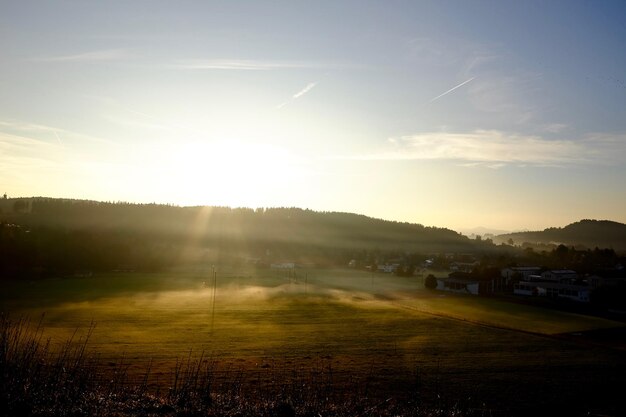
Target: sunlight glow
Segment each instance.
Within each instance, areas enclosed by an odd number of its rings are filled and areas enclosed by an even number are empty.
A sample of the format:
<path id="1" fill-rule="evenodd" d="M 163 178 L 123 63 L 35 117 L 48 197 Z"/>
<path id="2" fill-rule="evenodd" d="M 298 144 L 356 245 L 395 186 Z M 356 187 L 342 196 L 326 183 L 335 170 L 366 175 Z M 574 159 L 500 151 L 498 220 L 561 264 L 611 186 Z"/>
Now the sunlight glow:
<path id="1" fill-rule="evenodd" d="M 184 144 L 171 155 L 168 172 L 163 172 L 163 178 L 155 178 L 155 181 L 175 184 L 176 194 L 180 200 L 196 200 L 190 196 L 196 196 L 203 201 L 211 201 L 219 205 L 244 206 L 256 206 L 270 195 L 290 185 L 291 172 L 294 168 L 292 156 L 284 150 L 268 145 L 242 142 L 234 139 L 210 143 L 198 141 Z"/>

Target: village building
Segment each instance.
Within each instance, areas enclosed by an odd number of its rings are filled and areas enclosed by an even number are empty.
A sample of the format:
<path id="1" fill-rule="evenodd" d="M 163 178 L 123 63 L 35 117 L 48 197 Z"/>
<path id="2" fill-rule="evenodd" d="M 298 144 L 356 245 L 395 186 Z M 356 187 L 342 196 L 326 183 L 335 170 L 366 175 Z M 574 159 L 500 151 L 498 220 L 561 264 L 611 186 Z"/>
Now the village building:
<path id="1" fill-rule="evenodd" d="M 527 280 L 530 275 L 535 275 L 540 274 L 542 269 L 540 267 L 532 266 L 524 266 L 522 267 L 513 267 L 505 268 L 501 270 L 501 275 L 505 280 L 507 284 L 513 279 L 517 277 L 521 280 Z"/>
<path id="2" fill-rule="evenodd" d="M 626 285 L 626 268 L 623 268 L 620 264 L 615 267 L 605 268 L 598 268 L 595 273 L 584 278 L 588 283 L 591 288 L 608 287 L 616 287 L 622 285 Z"/>
<path id="3" fill-rule="evenodd" d="M 476 280 L 453 278 L 437 278 L 437 285 L 436 290 L 477 295 L 479 294 L 480 283 Z"/>
<path id="4" fill-rule="evenodd" d="M 476 267 L 480 265 L 480 262 L 476 261 L 472 262 L 454 262 L 450 263 L 449 269 L 452 271 L 467 272 L 472 272 Z"/>
<path id="5" fill-rule="evenodd" d="M 588 285 L 583 285 L 569 284 L 550 281 L 537 282 L 535 281 L 521 281 L 514 285 L 514 294 L 518 295 L 568 299 L 579 302 L 589 302 L 591 289 Z"/>
<path id="6" fill-rule="evenodd" d="M 387 263 L 389 264 L 381 264 L 377 266 L 377 272 L 388 273 L 393 273 L 400 267 L 400 263 L 395 263 L 391 264 Z"/>
<path id="7" fill-rule="evenodd" d="M 578 275 L 576 271 L 570 270 L 548 270 L 541 273 L 541 279 L 544 281 L 565 283 L 569 283 L 574 281 L 578 279 Z"/>
<path id="8" fill-rule="evenodd" d="M 437 278 L 437 285 L 436 290 L 467 294 L 478 295 L 480 291 L 480 283 L 478 280 L 471 278 L 470 273 L 460 272 L 451 272 L 447 278 Z"/>

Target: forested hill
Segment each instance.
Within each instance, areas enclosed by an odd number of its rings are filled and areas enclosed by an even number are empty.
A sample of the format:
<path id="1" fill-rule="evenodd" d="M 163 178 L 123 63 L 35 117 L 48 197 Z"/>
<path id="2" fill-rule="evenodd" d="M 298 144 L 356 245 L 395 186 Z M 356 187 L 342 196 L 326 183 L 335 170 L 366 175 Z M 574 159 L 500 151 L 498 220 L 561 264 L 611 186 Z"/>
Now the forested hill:
<path id="1" fill-rule="evenodd" d="M 497 236 L 494 240 L 497 242 L 506 242 L 511 239 L 518 244 L 528 242 L 533 244 L 538 243 L 553 243 L 564 244 L 568 246 L 583 245 L 589 248 L 599 247 L 600 248 L 612 248 L 616 250 L 626 250 L 626 224 L 605 220 L 590 220 L 586 219 L 560 228 L 549 228 L 542 231 L 512 233 Z"/>
<path id="2" fill-rule="evenodd" d="M 93 242 L 97 239 L 124 239 L 129 242 L 130 237 L 139 237 L 153 245 L 157 243 L 177 246 L 226 249 L 252 256 L 266 253 L 268 249 L 285 256 L 302 258 L 312 254 L 322 257 L 340 251 L 371 250 L 427 253 L 438 252 L 471 251 L 479 244 L 451 230 L 406 223 L 387 221 L 354 214 L 333 212 L 319 212 L 294 208 L 279 208 L 257 209 L 214 207 L 185 207 L 151 204 L 110 203 L 89 201 L 40 198 L 2 200 L 0 204 L 0 220 L 6 224 L 16 224 L 33 230 L 61 230 L 71 234 L 81 233 Z"/>

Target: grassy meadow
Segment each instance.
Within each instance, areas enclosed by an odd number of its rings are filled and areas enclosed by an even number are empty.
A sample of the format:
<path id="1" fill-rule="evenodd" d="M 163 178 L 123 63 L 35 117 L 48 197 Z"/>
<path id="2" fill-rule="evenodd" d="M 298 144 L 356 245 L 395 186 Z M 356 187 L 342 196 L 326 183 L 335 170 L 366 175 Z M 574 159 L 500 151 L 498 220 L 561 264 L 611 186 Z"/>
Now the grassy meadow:
<path id="1" fill-rule="evenodd" d="M 155 274 L 120 273 L 81 278 L 69 278 L 5 283 L 0 302 L 3 311 L 40 321 L 54 348 L 73 336 L 75 341 L 86 337 L 92 326 L 88 347 L 98 353 L 102 366 L 126 364 L 130 381 L 141 381 L 150 368 L 149 381 L 154 389 L 171 385 L 172 372 L 180 358 L 203 356 L 214 363 L 216 374 L 226 380 L 236 375 L 242 382 L 255 387 L 275 387 L 295 380 L 312 382 L 326 377 L 326 384 L 363 390 L 363 395 L 384 397 L 398 394 L 492 410 L 525 409 L 558 405 L 589 410 L 620 407 L 612 398 L 625 383 L 626 360 L 622 351 L 554 336 L 621 327 L 623 323 L 493 299 L 454 295 L 424 290 L 421 277 L 401 277 L 350 270 L 298 270 L 294 272 L 218 266 L 214 283 L 212 268 L 199 266 Z M 585 396 L 586 391 L 596 393 L 593 397 Z"/>

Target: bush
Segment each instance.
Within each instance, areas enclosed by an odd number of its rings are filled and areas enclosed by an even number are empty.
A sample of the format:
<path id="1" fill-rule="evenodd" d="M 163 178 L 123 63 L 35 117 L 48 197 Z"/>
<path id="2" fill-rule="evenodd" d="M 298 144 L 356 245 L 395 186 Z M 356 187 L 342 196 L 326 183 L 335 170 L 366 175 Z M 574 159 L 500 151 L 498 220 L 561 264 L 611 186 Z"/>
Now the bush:
<path id="1" fill-rule="evenodd" d="M 426 288 L 431 289 L 431 290 L 436 288 L 437 286 L 437 282 L 436 278 L 433 274 L 429 274 L 425 279 L 425 280 L 424 284 Z"/>

